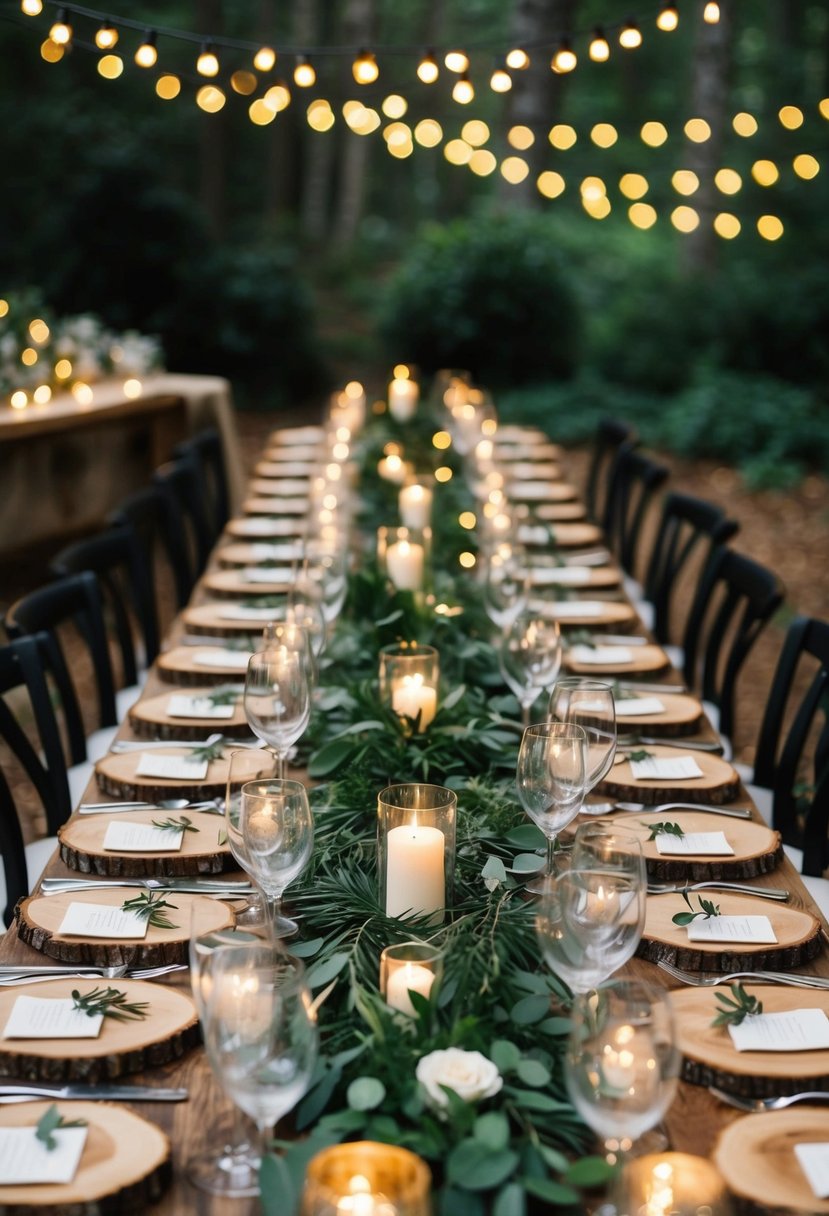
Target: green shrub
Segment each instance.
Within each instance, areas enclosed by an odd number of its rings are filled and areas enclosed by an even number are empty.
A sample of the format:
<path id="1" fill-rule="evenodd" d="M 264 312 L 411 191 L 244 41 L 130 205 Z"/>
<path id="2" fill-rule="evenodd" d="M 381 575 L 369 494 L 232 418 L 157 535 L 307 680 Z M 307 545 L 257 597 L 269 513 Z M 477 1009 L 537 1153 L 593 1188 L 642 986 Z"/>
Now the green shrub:
<path id="1" fill-rule="evenodd" d="M 548 222 L 544 218 L 520 213 L 507 213 L 427 228 L 415 242 L 391 284 L 384 302 L 382 332 L 391 360 L 412 360 L 428 373 L 444 366 L 470 369 L 480 382 L 494 387 L 570 377 L 575 369 L 580 328 L 575 298 L 561 271 L 561 260 Z"/>

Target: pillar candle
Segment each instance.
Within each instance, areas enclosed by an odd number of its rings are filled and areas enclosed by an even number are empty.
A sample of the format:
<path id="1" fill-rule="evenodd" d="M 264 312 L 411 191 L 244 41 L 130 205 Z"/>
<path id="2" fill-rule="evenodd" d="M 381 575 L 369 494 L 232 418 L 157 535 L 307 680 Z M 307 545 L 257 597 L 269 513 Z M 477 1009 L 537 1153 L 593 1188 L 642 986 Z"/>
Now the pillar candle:
<path id="1" fill-rule="evenodd" d="M 408 421 L 414 415 L 419 395 L 419 386 L 414 380 L 394 378 L 388 386 L 388 401 L 390 414 L 399 422 Z"/>
<path id="2" fill-rule="evenodd" d="M 406 478 L 407 472 L 407 466 L 399 454 L 392 454 L 384 457 L 378 462 L 378 472 L 381 478 L 396 484 L 402 484 Z"/>
<path id="3" fill-rule="evenodd" d="M 435 919 L 441 921 L 445 907 L 444 852 L 445 842 L 443 833 L 438 829 L 412 823 L 389 830 L 387 839 L 386 916 L 399 917 L 409 913 L 420 915 L 438 914 Z"/>
<path id="4" fill-rule="evenodd" d="M 428 487 L 416 483 L 402 488 L 399 495 L 399 509 L 402 523 L 405 527 L 422 529 L 429 526 L 431 518 L 432 492 Z"/>
<path id="5" fill-rule="evenodd" d="M 415 1010 L 409 994 L 411 990 L 428 997 L 435 980 L 435 974 L 424 966 L 411 962 L 406 962 L 389 972 L 386 991 L 386 1001 L 389 1006 L 399 1011 L 414 1016 Z"/>
<path id="6" fill-rule="evenodd" d="M 400 541 L 390 545 L 386 552 L 386 568 L 390 579 L 397 589 L 414 591 L 422 589 L 424 566 L 424 550 L 422 545 L 406 541 Z"/>
<path id="7" fill-rule="evenodd" d="M 435 688 L 424 684 L 422 674 L 416 673 L 412 675 L 404 675 L 400 680 L 393 683 L 391 692 L 392 710 L 400 716 L 415 719 L 420 712 L 420 731 L 425 730 L 435 716 L 437 705 L 437 693 Z"/>

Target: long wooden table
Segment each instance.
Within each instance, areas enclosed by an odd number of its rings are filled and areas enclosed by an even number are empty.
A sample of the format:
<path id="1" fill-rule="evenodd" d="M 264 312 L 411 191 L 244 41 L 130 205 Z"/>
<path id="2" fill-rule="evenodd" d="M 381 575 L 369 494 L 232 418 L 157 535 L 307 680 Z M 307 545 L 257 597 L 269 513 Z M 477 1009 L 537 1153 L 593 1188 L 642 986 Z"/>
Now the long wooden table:
<path id="1" fill-rule="evenodd" d="M 174 1173 L 172 1188 L 151 1211 L 159 1216 L 186 1216 L 197 1213 L 207 1216 L 246 1216 L 259 1210 L 258 1200 L 220 1200 L 195 1190 L 186 1179 L 187 1162 L 194 1154 L 210 1149 L 216 1152 L 225 1141 L 234 1120 L 232 1107 L 212 1075 L 201 1048 L 177 1063 L 132 1077 L 136 1083 L 182 1086 L 189 1088 L 189 1101 L 175 1105 L 133 1103 L 136 1112 L 161 1127 L 172 1138 Z M 705 1088 L 680 1082 L 676 1098 L 666 1118 L 671 1148 L 708 1157 L 720 1130 L 739 1116 L 738 1112 L 719 1103 Z M 785 859 L 774 873 L 751 880 L 757 886 L 784 887 L 790 891 L 790 904 L 819 914 L 791 864 Z M 19 941 L 13 927 L 0 942 L 0 961 L 37 966 L 44 957 Z M 672 986 L 668 976 L 656 966 L 636 958 L 627 967 L 626 972 L 662 986 Z M 171 690 L 171 686 L 151 670 L 143 695 L 149 698 Z M 804 970 L 829 978 L 829 953 L 826 949 Z M 76 876 L 55 856 L 45 871 L 50 876 Z M 188 973 L 184 972 L 159 980 L 189 989 Z M 93 779 L 86 792 L 86 800 L 99 801 L 105 798 Z M 213 599 L 198 585 L 192 602 L 201 603 Z M 732 805 L 753 805 L 744 788 Z M 171 646 L 184 631 L 179 619 L 171 631 Z M 136 738 L 126 723 L 119 730 L 119 739 Z M 667 671 L 659 678 L 669 683 L 678 679 L 678 672 Z"/>

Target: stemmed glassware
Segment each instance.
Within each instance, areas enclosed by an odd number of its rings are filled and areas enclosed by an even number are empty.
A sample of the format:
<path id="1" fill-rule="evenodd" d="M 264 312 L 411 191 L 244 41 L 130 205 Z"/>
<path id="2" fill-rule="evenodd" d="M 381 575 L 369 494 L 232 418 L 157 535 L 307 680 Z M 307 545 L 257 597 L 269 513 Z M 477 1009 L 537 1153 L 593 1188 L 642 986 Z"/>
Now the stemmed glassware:
<path id="1" fill-rule="evenodd" d="M 245 686 L 244 704 L 247 720 L 254 733 L 272 748 L 278 759 L 278 776 L 284 777 L 285 762 L 292 746 L 300 737 L 306 728 L 310 718 L 310 683 L 307 665 L 302 656 L 284 646 L 279 646 L 252 655 L 248 664 Z"/>
<path id="2" fill-rule="evenodd" d="M 586 732 L 578 725 L 546 721 L 528 726 L 523 733 L 517 764 L 517 787 L 519 800 L 524 810 L 547 838 L 547 860 L 545 874 L 552 875 L 558 833 L 577 816 L 584 798 L 587 744 Z M 527 890 L 536 893 L 544 891 L 544 873 L 527 884 Z"/>
<path id="3" fill-rule="evenodd" d="M 202 984 L 203 1004 L 202 1020 L 205 1044 L 211 1067 L 234 1103 L 256 1123 L 261 1139 L 261 1157 L 267 1150 L 269 1134 L 274 1125 L 296 1105 L 308 1088 L 317 1056 L 318 1034 L 313 1006 L 301 963 L 281 951 L 277 945 L 261 943 L 218 947 L 203 960 Z"/>
<path id="4" fill-rule="evenodd" d="M 503 634 L 499 646 L 499 666 L 504 679 L 517 698 L 521 707 L 523 726 L 529 726 L 531 708 L 540 693 L 552 685 L 561 667 L 562 653 L 560 630 L 557 622 L 547 620 L 530 612 L 522 612 Z"/>
<path id="5" fill-rule="evenodd" d="M 599 681 L 574 677 L 569 677 L 557 680 L 550 697 L 549 710 L 549 719 L 581 725 L 587 734 L 588 746 L 586 777 L 586 792 L 590 791 L 606 777 L 614 762 L 617 740 L 617 733 L 614 696 L 610 685 Z"/>
<path id="6" fill-rule="evenodd" d="M 306 539 L 304 546 L 304 556 L 302 572 L 302 581 L 314 589 L 327 627 L 331 626 L 339 614 L 343 606 L 347 591 L 347 556 L 345 544 L 340 545 L 317 539 Z"/>
<path id="7" fill-rule="evenodd" d="M 276 649 L 277 651 L 281 648 L 298 655 L 306 668 L 311 688 L 316 681 L 317 673 L 316 659 L 313 649 L 311 636 L 306 626 L 292 619 L 269 621 L 264 627 L 262 637 L 262 650 Z"/>
<path id="8" fill-rule="evenodd" d="M 681 1057 L 675 1042 L 673 1018 L 668 993 L 636 980 L 614 981 L 595 992 L 577 996 L 570 1011 L 571 1027 L 564 1063 L 565 1080 L 572 1102 L 583 1119 L 603 1140 L 608 1160 L 614 1162 L 663 1118 L 675 1095 Z M 610 1216 L 617 1210 L 609 1203 L 600 1210 Z"/>
<path id="9" fill-rule="evenodd" d="M 495 546 L 489 556 L 486 566 L 483 589 L 483 601 L 486 612 L 490 619 L 501 631 L 510 627 L 527 605 L 528 584 L 523 552 L 519 546 L 504 542 Z"/>
<path id="10" fill-rule="evenodd" d="M 305 787 L 296 781 L 278 779 L 248 782 L 242 789 L 239 822 L 239 831 L 252 875 L 263 893 L 271 933 L 274 938 L 288 937 L 297 931 L 297 923 L 281 915 L 281 899 L 286 887 L 301 874 L 311 857 L 314 837 L 313 820 Z"/>
<path id="11" fill-rule="evenodd" d="M 256 878 L 240 829 L 242 787 L 249 781 L 276 779 L 278 761 L 272 752 L 246 748 L 232 751 L 229 756 L 224 811 L 228 845 L 233 856 L 239 865 L 255 882 Z M 236 914 L 236 924 L 247 927 L 260 927 L 266 924 L 265 912 L 261 895 L 255 894 L 249 901 L 248 906 Z"/>

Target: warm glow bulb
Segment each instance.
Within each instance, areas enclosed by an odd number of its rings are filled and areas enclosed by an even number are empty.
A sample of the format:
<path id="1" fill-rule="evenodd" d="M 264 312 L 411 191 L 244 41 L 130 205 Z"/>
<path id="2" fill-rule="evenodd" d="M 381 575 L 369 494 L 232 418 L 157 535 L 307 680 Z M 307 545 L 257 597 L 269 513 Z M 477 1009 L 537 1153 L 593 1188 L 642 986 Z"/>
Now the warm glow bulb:
<path id="1" fill-rule="evenodd" d="M 464 73 L 468 71 L 469 67 L 469 59 L 467 53 L 461 50 L 451 50 L 446 53 L 444 60 L 447 69 L 456 73 Z"/>
<path id="2" fill-rule="evenodd" d="M 625 49 L 629 50 L 639 48 L 642 44 L 642 36 L 638 26 L 632 20 L 628 20 L 624 25 L 619 35 L 619 43 Z"/>
<path id="3" fill-rule="evenodd" d="M 679 15 L 675 4 L 667 3 L 663 7 L 659 13 L 656 20 L 657 27 L 664 32 L 671 32 L 677 29 L 679 21 Z"/>
<path id="4" fill-rule="evenodd" d="M 25 16 L 38 16 L 42 11 L 42 0 L 21 0 L 21 10 Z"/>
<path id="5" fill-rule="evenodd" d="M 171 100 L 178 96 L 181 90 L 181 82 L 177 76 L 170 74 L 159 76 L 155 86 L 158 97 L 164 100 Z"/>
<path id="6" fill-rule="evenodd" d="M 423 57 L 417 67 L 417 74 L 422 83 L 427 84 L 432 84 L 438 79 L 439 73 L 439 68 L 433 53 L 427 52 Z"/>
<path id="7" fill-rule="evenodd" d="M 137 66 L 147 69 L 155 66 L 158 58 L 158 54 L 156 44 L 156 33 L 153 31 L 147 31 L 141 44 L 137 49 L 135 55 L 135 62 Z"/>
<path id="8" fill-rule="evenodd" d="M 294 81 L 298 87 L 306 88 L 314 85 L 316 81 L 316 73 L 314 68 L 306 56 L 298 56 L 293 75 Z"/>
<path id="9" fill-rule="evenodd" d="M 526 70 L 530 65 L 530 58 L 526 51 L 522 48 L 514 48 L 507 53 L 505 62 L 507 67 L 513 70 Z"/>
<path id="10" fill-rule="evenodd" d="M 275 52 L 270 46 L 261 46 L 254 56 L 253 64 L 257 71 L 266 72 L 270 71 L 275 65 L 277 57 Z"/>
<path id="11" fill-rule="evenodd" d="M 210 43 L 205 43 L 202 48 L 198 58 L 196 67 L 199 74 L 208 77 L 213 77 L 218 75 L 220 68 L 219 61 Z"/>
<path id="12" fill-rule="evenodd" d="M 113 80 L 118 78 L 123 73 L 123 60 L 116 54 L 107 54 L 102 56 L 98 62 L 97 67 L 98 72 L 103 78 Z"/>
<path id="13" fill-rule="evenodd" d="M 468 104 L 474 99 L 474 88 L 467 74 L 464 72 L 455 83 L 452 92 L 453 99 L 460 104 Z"/>
<path id="14" fill-rule="evenodd" d="M 57 19 L 53 24 L 50 30 L 49 37 L 54 43 L 60 46 L 66 46 L 71 41 L 72 35 L 72 28 L 67 19 L 66 9 L 60 9 L 57 15 Z"/>
<path id="15" fill-rule="evenodd" d="M 563 74 L 573 71 L 577 65 L 577 56 L 567 40 L 563 40 L 555 53 L 551 62 L 551 67 L 553 71 Z"/>
<path id="16" fill-rule="evenodd" d="M 371 52 L 362 49 L 352 64 L 352 72 L 355 82 L 362 85 L 374 84 L 380 74 L 375 55 Z"/>
<path id="17" fill-rule="evenodd" d="M 498 93 L 504 93 L 509 91 L 512 87 L 512 78 L 504 67 L 496 67 L 493 71 L 490 80 L 490 86 L 492 90 Z"/>
<path id="18" fill-rule="evenodd" d="M 720 8 L 719 3 L 710 0 L 705 5 L 703 12 L 703 20 L 709 24 L 715 24 L 719 22 L 720 16 Z"/>
<path id="19" fill-rule="evenodd" d="M 111 49 L 117 44 L 119 35 L 117 29 L 111 25 L 103 24 L 97 31 L 95 35 L 95 43 L 98 48 L 102 50 L 107 50 Z"/>
<path id="20" fill-rule="evenodd" d="M 607 62 L 610 55 L 610 46 L 601 28 L 596 27 L 591 38 L 588 51 L 590 59 L 594 62 Z"/>
<path id="21" fill-rule="evenodd" d="M 214 85 L 204 85 L 197 91 L 196 98 L 196 102 L 200 109 L 208 113 L 218 113 L 224 106 L 226 102 L 226 95 L 222 89 Z"/>

